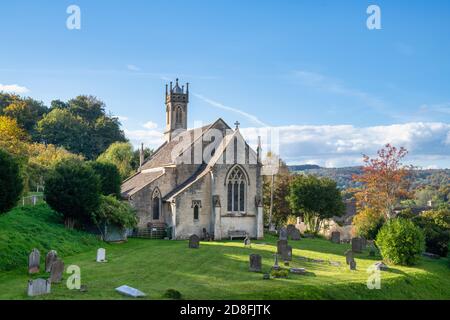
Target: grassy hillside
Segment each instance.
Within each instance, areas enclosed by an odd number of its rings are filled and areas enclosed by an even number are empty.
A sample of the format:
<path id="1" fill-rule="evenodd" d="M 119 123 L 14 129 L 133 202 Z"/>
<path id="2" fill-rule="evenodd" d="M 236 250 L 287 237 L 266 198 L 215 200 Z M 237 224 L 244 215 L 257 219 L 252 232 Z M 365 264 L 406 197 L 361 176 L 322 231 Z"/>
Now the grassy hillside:
<path id="1" fill-rule="evenodd" d="M 180 291 L 185 299 L 450 299 L 450 280 L 447 259 L 435 260 L 422 258 L 417 266 L 411 267 L 391 266 L 390 271 L 382 272 L 381 290 L 370 290 L 365 286 L 368 276 L 366 269 L 381 257 L 369 257 L 368 252 L 356 255 L 357 271 L 350 271 L 345 262 L 344 252 L 350 247 L 346 244 L 333 244 L 326 240 L 316 239 L 303 239 L 297 242 L 289 241 L 294 249 L 291 267 L 306 267 L 308 275 L 290 275 L 288 279 L 278 279 L 264 280 L 261 273 L 248 272 L 249 253 L 260 253 L 263 258 L 263 271 L 268 272 L 273 264 L 273 254 L 276 250 L 276 239 L 268 235 L 264 241 L 257 241 L 252 244 L 252 248 L 245 248 L 241 241 L 201 242 L 200 249 L 189 249 L 186 241 L 153 240 L 131 239 L 128 243 L 109 245 L 103 244 L 107 251 L 107 263 L 95 263 L 96 248 L 91 248 L 82 253 L 63 258 L 66 265 L 74 264 L 80 266 L 82 283 L 87 286 L 87 292 L 71 291 L 66 288 L 65 281 L 52 287 L 52 294 L 33 299 L 128 299 L 114 291 L 114 288 L 125 284 L 139 289 L 146 293 L 148 299 L 162 299 L 165 291 L 170 288 Z M 0 273 L 0 299 L 31 299 L 26 296 L 25 289 L 29 276 L 23 270 Z M 317 263 L 301 260 L 301 256 L 316 259 L 321 259 L 341 262 L 341 266 L 335 266 L 328 263 Z"/>
<path id="2" fill-rule="evenodd" d="M 14 209 L 6 214 L 0 215 L 0 270 L 5 270 L 20 269 L 23 273 L 27 268 L 28 255 L 33 248 L 37 248 L 41 253 L 41 260 L 45 259 L 45 254 L 50 250 L 56 250 L 60 256 L 66 256 L 80 253 L 95 247 L 99 244 L 95 237 L 89 234 L 77 231 L 71 231 L 64 228 L 62 218 L 59 214 L 50 209 L 46 204 L 40 204 L 34 207 L 18 207 Z"/>

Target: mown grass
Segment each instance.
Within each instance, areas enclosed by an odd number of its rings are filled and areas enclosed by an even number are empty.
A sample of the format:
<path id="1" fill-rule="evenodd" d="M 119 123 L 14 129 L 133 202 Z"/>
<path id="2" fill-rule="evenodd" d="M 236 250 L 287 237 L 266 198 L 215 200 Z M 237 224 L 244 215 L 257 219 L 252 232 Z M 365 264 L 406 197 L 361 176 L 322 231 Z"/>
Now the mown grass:
<path id="1" fill-rule="evenodd" d="M 67 256 L 83 252 L 91 248 L 98 247 L 100 242 L 94 236 L 86 233 L 73 230 L 68 230 L 64 228 L 62 216 L 49 208 L 46 204 L 40 204 L 33 206 L 17 207 L 9 212 L 0 216 L 0 271 L 18 269 L 22 272 L 26 272 L 27 268 L 28 255 L 33 248 L 37 248 L 41 253 L 42 260 L 48 251 L 53 249 L 57 251 L 59 255 Z"/>
<path id="2" fill-rule="evenodd" d="M 450 280 L 446 259 L 434 260 L 422 258 L 417 266 L 411 267 L 392 266 L 390 271 L 382 273 L 381 290 L 368 290 L 366 284 L 368 275 L 366 269 L 381 258 L 371 258 L 366 251 L 356 257 L 358 271 L 350 271 L 345 262 L 344 252 L 348 249 L 348 245 L 333 244 L 326 240 L 318 239 L 303 239 L 297 242 L 291 241 L 294 257 L 289 267 L 306 267 L 308 275 L 289 275 L 289 279 L 278 279 L 264 280 L 262 273 L 252 273 L 248 271 L 249 254 L 258 253 L 262 255 L 264 272 L 269 272 L 273 262 L 273 254 L 276 250 L 276 239 L 268 235 L 264 241 L 255 241 L 251 248 L 247 248 L 239 241 L 202 242 L 199 249 L 189 249 L 186 241 L 152 240 L 132 239 L 124 244 L 101 244 L 107 251 L 107 263 L 95 263 L 96 248 L 91 248 L 80 254 L 62 257 L 67 266 L 73 264 L 80 266 L 82 283 L 87 286 L 87 292 L 69 291 L 64 282 L 53 286 L 51 295 L 32 298 L 27 298 L 25 290 L 29 277 L 23 269 L 0 274 L 0 299 L 128 299 L 115 292 L 114 288 L 125 284 L 139 289 L 147 294 L 147 299 L 163 299 L 167 289 L 174 289 L 180 291 L 184 299 L 450 299 Z M 298 256 L 342 262 L 340 268 L 326 263 L 316 263 L 300 260 Z"/>

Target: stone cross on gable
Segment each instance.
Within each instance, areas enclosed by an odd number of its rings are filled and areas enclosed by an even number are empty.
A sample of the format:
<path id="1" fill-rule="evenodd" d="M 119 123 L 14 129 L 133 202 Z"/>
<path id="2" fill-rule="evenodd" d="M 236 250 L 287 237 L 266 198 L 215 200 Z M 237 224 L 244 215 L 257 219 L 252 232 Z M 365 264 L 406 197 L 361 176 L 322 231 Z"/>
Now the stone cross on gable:
<path id="1" fill-rule="evenodd" d="M 236 130 L 238 130 L 240 125 L 239 121 L 237 121 L 234 123 L 236 127 Z"/>

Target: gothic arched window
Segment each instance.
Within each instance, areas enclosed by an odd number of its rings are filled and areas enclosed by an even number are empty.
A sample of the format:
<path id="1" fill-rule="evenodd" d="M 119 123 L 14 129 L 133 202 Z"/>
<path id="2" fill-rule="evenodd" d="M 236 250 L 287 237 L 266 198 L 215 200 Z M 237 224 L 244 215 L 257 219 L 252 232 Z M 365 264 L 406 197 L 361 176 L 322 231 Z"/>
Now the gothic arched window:
<path id="1" fill-rule="evenodd" d="M 198 221 L 199 219 L 199 214 L 201 206 L 201 201 L 199 200 L 194 200 L 192 201 L 193 215 L 194 221 Z"/>
<path id="2" fill-rule="evenodd" d="M 245 209 L 246 197 L 246 184 L 247 186 L 246 176 L 242 169 L 237 166 L 233 168 L 227 179 L 227 211 L 233 213 L 244 213 L 246 208 Z"/>
<path id="3" fill-rule="evenodd" d="M 181 107 L 177 107 L 175 116 L 175 120 L 176 124 L 180 125 L 182 124 L 182 120 L 183 114 L 182 116 L 182 111 Z"/>
<path id="4" fill-rule="evenodd" d="M 158 220 L 160 219 L 161 209 L 161 197 L 160 193 L 158 189 L 155 189 L 154 193 L 153 191 L 152 202 L 152 212 L 153 220 Z"/>

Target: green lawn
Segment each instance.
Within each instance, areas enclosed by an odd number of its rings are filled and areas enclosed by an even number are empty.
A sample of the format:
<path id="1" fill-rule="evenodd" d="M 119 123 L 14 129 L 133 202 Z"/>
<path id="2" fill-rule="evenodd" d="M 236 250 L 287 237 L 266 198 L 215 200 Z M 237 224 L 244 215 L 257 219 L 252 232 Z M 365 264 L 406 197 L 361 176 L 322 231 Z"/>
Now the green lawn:
<path id="1" fill-rule="evenodd" d="M 106 248 L 108 263 L 95 263 L 96 248 L 89 248 L 82 253 L 69 256 L 62 256 L 66 266 L 73 264 L 80 266 L 82 283 L 88 287 L 88 292 L 69 291 L 64 283 L 52 286 L 52 294 L 32 299 L 127 299 L 114 291 L 114 288 L 125 284 L 139 289 L 148 294 L 147 299 L 161 299 L 165 291 L 170 288 L 180 291 L 185 299 L 450 299 L 450 273 L 446 259 L 434 260 L 423 258 L 416 267 L 404 267 L 392 266 L 390 271 L 382 273 L 381 290 L 369 290 L 366 286 L 367 275 L 366 268 L 381 258 L 370 258 L 367 252 L 356 256 L 358 271 L 350 271 L 345 262 L 344 252 L 348 249 L 348 245 L 337 245 L 321 239 L 304 239 L 290 242 L 294 249 L 291 267 L 306 267 L 308 275 L 290 275 L 288 279 L 263 280 L 262 274 L 248 272 L 249 253 L 258 253 L 262 255 L 264 271 L 269 271 L 273 263 L 273 254 L 276 249 L 276 239 L 268 235 L 264 241 L 255 241 L 251 248 L 244 248 L 242 241 L 202 242 L 199 249 L 188 249 L 187 241 L 151 240 L 131 239 L 128 243 L 118 244 L 101 244 Z M 14 271 L 0 272 L 0 299 L 31 299 L 26 296 L 26 291 L 28 276 L 24 267 Z M 298 256 L 342 262 L 340 267 L 319 263 L 313 263 L 300 260 Z"/>

